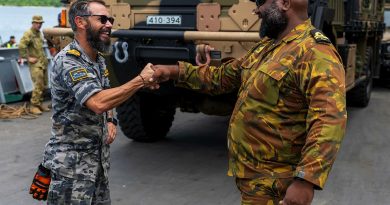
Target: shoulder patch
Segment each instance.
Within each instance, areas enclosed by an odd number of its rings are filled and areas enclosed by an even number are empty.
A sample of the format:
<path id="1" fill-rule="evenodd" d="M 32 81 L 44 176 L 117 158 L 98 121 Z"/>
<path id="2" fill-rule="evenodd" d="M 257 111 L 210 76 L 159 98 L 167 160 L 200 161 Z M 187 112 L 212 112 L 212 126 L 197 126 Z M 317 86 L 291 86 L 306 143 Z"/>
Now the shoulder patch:
<path id="1" fill-rule="evenodd" d="M 88 74 L 85 68 L 78 68 L 80 69 L 73 70 L 69 72 L 71 78 L 73 82 L 75 82 L 79 81 L 88 77 Z"/>
<path id="2" fill-rule="evenodd" d="M 327 37 L 318 29 L 314 29 L 310 31 L 311 34 L 317 43 L 330 44 L 331 44 L 331 42 L 328 37 Z"/>
<path id="3" fill-rule="evenodd" d="M 104 77 L 108 77 L 109 76 L 109 72 L 107 68 L 106 68 L 103 75 Z"/>
<path id="4" fill-rule="evenodd" d="M 72 50 L 69 50 L 65 53 L 68 55 L 72 55 L 78 57 L 82 56 L 81 55 L 80 51 L 79 51 L 75 49 L 70 49 Z"/>

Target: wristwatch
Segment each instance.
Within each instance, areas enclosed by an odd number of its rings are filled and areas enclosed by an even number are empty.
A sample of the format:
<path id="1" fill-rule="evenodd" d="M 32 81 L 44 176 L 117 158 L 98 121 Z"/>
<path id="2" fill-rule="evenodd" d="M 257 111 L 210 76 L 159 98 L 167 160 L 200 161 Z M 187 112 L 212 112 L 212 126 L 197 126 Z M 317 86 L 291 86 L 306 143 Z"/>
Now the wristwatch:
<path id="1" fill-rule="evenodd" d="M 113 123 L 116 127 L 118 123 L 117 119 L 112 117 L 113 118 L 107 118 L 107 122 L 110 122 Z"/>

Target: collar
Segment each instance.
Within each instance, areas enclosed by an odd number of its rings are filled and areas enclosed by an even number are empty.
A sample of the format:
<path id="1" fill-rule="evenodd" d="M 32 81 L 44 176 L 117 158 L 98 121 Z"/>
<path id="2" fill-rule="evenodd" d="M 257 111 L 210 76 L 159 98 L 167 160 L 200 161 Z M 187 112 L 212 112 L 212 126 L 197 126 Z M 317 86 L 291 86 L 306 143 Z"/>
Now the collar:
<path id="1" fill-rule="evenodd" d="M 285 36 L 282 40 L 283 42 L 287 43 L 292 41 L 298 38 L 303 35 L 306 31 L 310 30 L 311 27 L 313 27 L 311 23 L 310 17 L 309 19 L 308 19 L 302 23 L 298 25 L 293 29 L 289 32 L 289 34 Z"/>
<path id="2" fill-rule="evenodd" d="M 76 39 L 75 38 L 71 44 L 71 48 L 70 46 L 71 49 L 75 49 L 79 51 L 80 51 L 81 55 L 80 57 L 84 60 L 91 65 L 95 64 L 94 63 L 88 56 L 85 52 L 83 48 L 81 47 Z M 97 62 L 95 63 L 101 64 L 104 60 L 104 58 L 103 58 L 101 53 L 99 52 L 98 51 Z"/>
<path id="3" fill-rule="evenodd" d="M 37 34 L 41 33 L 40 32 L 40 30 L 36 30 L 32 28 L 30 28 L 31 32 L 36 35 Z"/>

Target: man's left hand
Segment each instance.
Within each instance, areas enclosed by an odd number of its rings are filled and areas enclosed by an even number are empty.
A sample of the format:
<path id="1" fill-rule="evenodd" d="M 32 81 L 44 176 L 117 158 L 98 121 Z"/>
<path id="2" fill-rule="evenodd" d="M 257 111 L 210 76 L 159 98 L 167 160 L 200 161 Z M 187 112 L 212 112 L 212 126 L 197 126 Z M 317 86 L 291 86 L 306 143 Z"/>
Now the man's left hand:
<path id="1" fill-rule="evenodd" d="M 115 140 L 117 131 L 116 125 L 111 122 L 108 122 L 107 125 L 108 131 L 108 135 L 106 141 L 107 144 L 110 144 Z"/>
<path id="2" fill-rule="evenodd" d="M 48 193 L 51 180 L 51 175 L 50 170 L 44 167 L 42 166 L 44 165 L 39 165 L 38 168 L 37 172 L 35 173 L 34 178 L 30 187 L 30 189 L 29 193 L 32 194 L 32 197 L 40 201 L 41 200 L 47 200 Z"/>
<path id="3" fill-rule="evenodd" d="M 300 180 L 294 180 L 292 184 L 287 188 L 286 194 L 283 200 L 284 201 L 280 201 L 279 205 L 310 205 L 313 199 L 314 195 L 314 189 L 312 184 L 308 182 Z"/>

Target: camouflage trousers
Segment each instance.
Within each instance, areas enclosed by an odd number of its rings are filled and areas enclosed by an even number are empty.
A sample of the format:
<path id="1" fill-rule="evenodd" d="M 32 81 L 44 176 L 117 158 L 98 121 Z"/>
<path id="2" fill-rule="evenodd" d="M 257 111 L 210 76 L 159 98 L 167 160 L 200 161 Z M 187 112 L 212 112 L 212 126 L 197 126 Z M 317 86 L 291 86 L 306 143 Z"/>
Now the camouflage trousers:
<path id="1" fill-rule="evenodd" d="M 49 205 L 110 205 L 111 203 L 109 188 L 108 179 L 100 172 L 97 177 L 96 182 L 83 180 L 78 180 L 57 175 L 52 174 L 52 178 L 49 189 L 47 203 Z"/>
<path id="2" fill-rule="evenodd" d="M 32 105 L 40 105 L 43 101 L 43 95 L 44 91 L 47 86 L 48 82 L 47 77 L 47 68 L 42 66 L 37 63 L 35 63 L 39 65 L 31 64 L 30 67 L 30 73 L 34 88 L 33 87 L 32 95 L 30 101 Z"/>
<path id="3" fill-rule="evenodd" d="M 284 198 L 286 191 L 289 185 L 293 182 L 293 178 L 258 178 L 252 179 L 236 178 L 236 184 L 241 193 L 241 205 L 278 205 L 280 201 Z"/>

